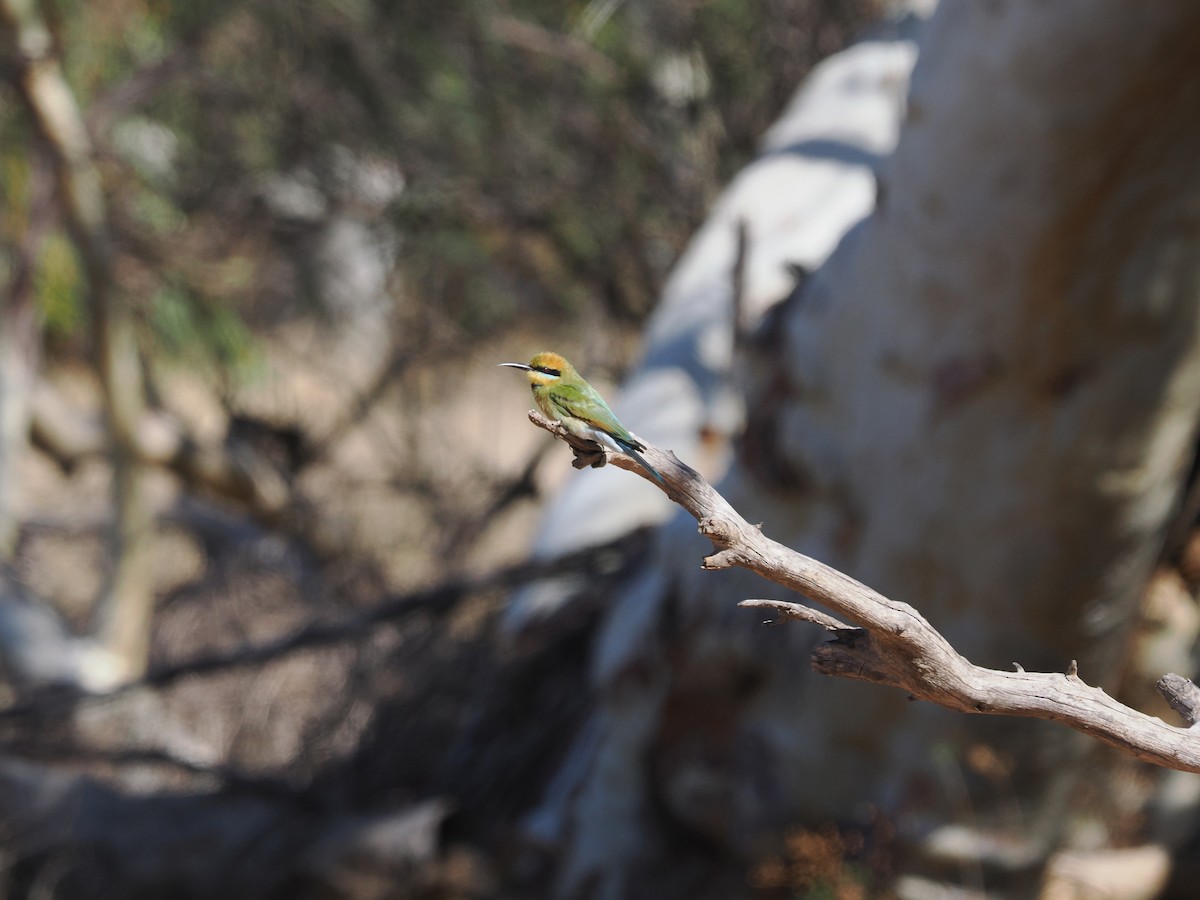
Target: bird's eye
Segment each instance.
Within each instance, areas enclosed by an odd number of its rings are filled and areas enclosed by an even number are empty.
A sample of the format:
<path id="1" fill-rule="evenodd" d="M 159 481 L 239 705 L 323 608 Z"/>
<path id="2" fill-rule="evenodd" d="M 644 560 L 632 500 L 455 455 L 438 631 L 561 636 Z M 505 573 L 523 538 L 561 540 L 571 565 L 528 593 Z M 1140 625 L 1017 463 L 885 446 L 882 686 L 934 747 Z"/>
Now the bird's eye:
<path id="1" fill-rule="evenodd" d="M 560 370 L 543 366 L 532 366 L 533 370 L 552 377 L 558 377 L 562 374 Z"/>

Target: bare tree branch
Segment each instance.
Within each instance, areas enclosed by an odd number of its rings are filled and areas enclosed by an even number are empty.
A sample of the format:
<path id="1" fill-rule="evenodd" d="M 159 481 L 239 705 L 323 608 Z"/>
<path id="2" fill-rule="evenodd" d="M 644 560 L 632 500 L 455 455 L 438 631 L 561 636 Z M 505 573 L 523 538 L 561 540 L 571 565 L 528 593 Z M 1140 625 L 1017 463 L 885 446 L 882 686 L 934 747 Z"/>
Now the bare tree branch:
<path id="1" fill-rule="evenodd" d="M 94 135 L 106 135 L 120 118 L 144 107 L 177 78 L 191 74 L 200 69 L 195 41 L 189 40 L 169 50 L 162 58 L 135 70 L 105 92 L 92 103 L 86 114 L 88 127 Z"/>
<path id="2" fill-rule="evenodd" d="M 600 78 L 609 79 L 614 78 L 618 70 L 614 62 L 587 42 L 572 34 L 557 33 L 530 22 L 508 15 L 497 15 L 489 21 L 492 37 L 504 44 L 530 52 L 558 59 L 584 68 Z"/>
<path id="3" fill-rule="evenodd" d="M 783 618 L 816 624 L 828 631 L 857 630 L 832 616 L 815 609 L 796 603 L 771 599 L 747 599 L 740 602 L 739 606 L 748 608 L 768 610 L 774 612 Z"/>
<path id="4" fill-rule="evenodd" d="M 837 570 L 775 542 L 743 518 L 708 482 L 668 451 L 648 445 L 641 455 L 663 475 L 665 493 L 697 519 L 700 531 L 718 549 L 702 562 L 707 571 L 741 566 L 817 602 L 859 627 L 853 628 L 802 605 L 760 600 L 743 601 L 742 606 L 764 608 L 833 629 L 835 638 L 814 648 L 812 661 L 818 672 L 899 687 L 916 697 L 959 712 L 1025 717 L 1058 721 L 1094 737 L 1145 762 L 1182 771 L 1200 772 L 1200 737 L 1187 728 L 1176 727 L 1126 706 L 1080 678 L 1073 660 L 1066 674 L 1025 672 L 1018 664 L 1012 673 L 972 665 L 913 607 L 886 597 Z M 576 468 L 612 463 L 656 482 L 635 460 L 571 435 L 562 425 L 532 410 L 529 415 L 532 422 L 573 446 Z M 1191 723 L 1200 709 L 1200 691 L 1179 675 L 1171 675 L 1159 682 L 1159 689 Z"/>
<path id="5" fill-rule="evenodd" d="M 162 749 L 146 748 L 111 750 L 90 747 L 75 739 L 55 737 L 44 740 L 39 733 L 17 739 L 0 741 L 0 750 L 5 756 L 48 763 L 143 767 L 149 766 L 174 769 L 190 775 L 206 776 L 219 782 L 223 787 L 268 798 L 286 798 L 296 796 L 305 785 L 292 783 L 282 778 L 254 774 L 226 764 L 211 764 L 185 758 Z"/>
<path id="6" fill-rule="evenodd" d="M 291 498 L 286 477 L 250 447 L 232 448 L 203 444 L 189 434 L 181 422 L 161 410 L 143 409 L 130 435 L 130 447 L 141 465 L 171 469 L 189 485 L 244 505 L 259 520 L 269 525 L 277 523 Z M 35 444 L 65 469 L 88 457 L 110 453 L 112 441 L 104 422 L 86 411 L 71 406 L 51 387 L 43 381 L 36 389 L 32 408 L 32 436 Z"/>
<path id="7" fill-rule="evenodd" d="M 144 406 L 144 389 L 131 311 L 115 286 L 113 250 L 104 190 L 83 116 L 55 54 L 53 42 L 37 4 L 23 0 L 0 0 L 0 48 L 11 82 L 53 160 L 57 190 L 63 218 L 85 270 L 97 369 L 103 386 L 107 424 L 112 436 L 113 502 L 116 510 L 111 568 L 101 604 L 98 633 L 108 656 L 86 676 L 100 686 L 138 677 L 145 669 L 149 651 L 149 621 L 153 598 L 149 580 L 151 517 L 143 492 L 142 466 L 135 451 L 137 426 Z"/>
<path id="8" fill-rule="evenodd" d="M 568 574 L 597 579 L 620 570 L 645 547 L 645 533 L 639 529 L 607 543 L 591 546 L 547 560 L 518 563 L 475 577 L 455 579 L 409 593 L 391 596 L 373 606 L 336 618 L 312 621 L 275 638 L 152 667 L 139 680 L 122 684 L 103 694 L 83 692 L 75 686 L 56 686 L 36 691 L 12 704 L 0 708 L 0 725 L 28 720 L 61 719 L 67 710 L 84 703 L 105 704 L 127 693 L 147 688 L 164 688 L 186 678 L 261 666 L 303 651 L 359 640 L 375 629 L 417 613 L 441 618 L 457 608 L 460 601 L 487 591 L 505 590 Z"/>

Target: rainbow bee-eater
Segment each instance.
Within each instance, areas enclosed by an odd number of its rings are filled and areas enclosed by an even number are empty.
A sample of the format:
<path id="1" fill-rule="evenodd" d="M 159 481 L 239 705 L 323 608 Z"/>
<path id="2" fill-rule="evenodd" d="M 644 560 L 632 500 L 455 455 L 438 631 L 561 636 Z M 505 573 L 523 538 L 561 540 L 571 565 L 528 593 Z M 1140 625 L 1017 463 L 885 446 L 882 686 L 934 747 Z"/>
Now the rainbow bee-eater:
<path id="1" fill-rule="evenodd" d="M 601 396 L 575 369 L 565 358 L 554 352 L 541 352 L 534 356 L 529 364 L 503 363 L 499 365 L 524 370 L 527 374 L 536 404 L 545 415 L 560 422 L 575 436 L 590 440 L 602 446 L 632 457 L 658 481 L 663 484 L 663 478 L 640 454 L 646 447 L 624 427 Z"/>

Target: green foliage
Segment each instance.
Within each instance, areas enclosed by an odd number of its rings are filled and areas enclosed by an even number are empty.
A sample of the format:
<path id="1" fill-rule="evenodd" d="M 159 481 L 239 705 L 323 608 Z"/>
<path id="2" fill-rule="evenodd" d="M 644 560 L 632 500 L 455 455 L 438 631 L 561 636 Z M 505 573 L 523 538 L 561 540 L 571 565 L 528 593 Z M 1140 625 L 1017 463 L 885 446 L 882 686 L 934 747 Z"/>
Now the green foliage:
<path id="1" fill-rule="evenodd" d="M 153 326 L 152 350 L 170 355 L 205 344 L 212 360 L 239 359 L 253 329 L 313 312 L 312 248 L 331 211 L 361 204 L 340 160 L 376 160 L 404 174 L 405 191 L 375 203 L 370 215 L 393 228 L 403 293 L 396 293 L 397 321 L 443 319 L 458 342 L 492 337 L 497 326 L 551 320 L 561 329 L 604 320 L 632 335 L 652 307 L 669 267 L 730 175 L 752 155 L 757 141 L 811 64 L 842 42 L 872 14 L 875 0 L 718 0 L 617 3 L 603 19 L 591 0 L 514 0 L 504 5 L 472 0 L 258 0 L 170 3 L 163 0 L 55 0 L 51 8 L 70 79 L 84 106 L 105 110 L 98 138 L 119 231 L 116 242 L 134 299 Z M 56 273 L 42 272 L 43 302 L 56 328 L 78 327 L 78 268 L 55 261 Z M 295 178 L 310 179 L 320 200 L 310 217 L 292 220 L 265 201 L 264 185 Z M 19 165 L 0 153 L 0 175 L 9 194 L 23 190 Z M 214 324 L 226 313 L 250 332 Z M 241 260 L 241 277 L 230 278 L 230 259 Z"/>
<path id="2" fill-rule="evenodd" d="M 167 360 L 190 365 L 209 366 L 226 374 L 236 375 L 249 373 L 261 362 L 252 334 L 237 313 L 227 307 L 214 305 L 189 294 L 185 287 L 167 285 L 159 290 L 152 299 L 147 321 L 153 344 Z"/>
<path id="3" fill-rule="evenodd" d="M 35 290 L 48 333 L 55 337 L 75 337 L 86 321 L 84 309 L 82 273 L 72 243 L 64 233 L 58 232 L 49 236 L 43 244 L 35 273 Z"/>
<path id="4" fill-rule="evenodd" d="M 64 68 L 80 106 L 87 108 L 110 87 L 142 66 L 153 63 L 170 51 L 175 35 L 165 27 L 163 4 L 142 2 L 138 0 L 106 0 L 102 2 L 87 0 L 57 0 L 45 6 L 45 14 L 49 23 L 59 35 L 61 44 L 70 50 L 61 56 Z"/>

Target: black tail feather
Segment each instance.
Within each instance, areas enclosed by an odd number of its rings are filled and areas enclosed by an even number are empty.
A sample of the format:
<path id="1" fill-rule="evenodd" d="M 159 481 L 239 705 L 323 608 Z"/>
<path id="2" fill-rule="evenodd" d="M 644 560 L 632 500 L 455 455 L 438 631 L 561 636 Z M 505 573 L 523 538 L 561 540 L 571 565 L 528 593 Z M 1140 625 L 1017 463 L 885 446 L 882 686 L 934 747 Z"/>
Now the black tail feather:
<path id="1" fill-rule="evenodd" d="M 661 484 L 665 485 L 665 482 L 661 474 L 652 466 L 647 461 L 638 451 L 646 449 L 644 445 L 636 442 L 636 444 L 617 439 L 617 442 L 624 452 L 636 459 L 640 465 L 656 479 Z"/>

